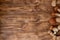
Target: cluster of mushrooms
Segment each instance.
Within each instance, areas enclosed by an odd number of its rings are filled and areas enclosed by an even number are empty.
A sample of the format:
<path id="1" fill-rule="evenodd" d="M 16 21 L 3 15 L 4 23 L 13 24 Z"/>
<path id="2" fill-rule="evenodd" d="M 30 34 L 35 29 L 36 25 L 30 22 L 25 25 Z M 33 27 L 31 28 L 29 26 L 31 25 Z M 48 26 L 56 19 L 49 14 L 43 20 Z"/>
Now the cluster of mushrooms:
<path id="1" fill-rule="evenodd" d="M 52 17 L 51 18 L 49 21 L 50 25 L 51 23 L 50 31 L 51 31 L 53 35 L 58 36 L 60 36 L 60 11 L 59 7 L 57 3 L 57 0 L 52 0 L 52 4 L 51 5 L 53 10 L 51 14 Z"/>

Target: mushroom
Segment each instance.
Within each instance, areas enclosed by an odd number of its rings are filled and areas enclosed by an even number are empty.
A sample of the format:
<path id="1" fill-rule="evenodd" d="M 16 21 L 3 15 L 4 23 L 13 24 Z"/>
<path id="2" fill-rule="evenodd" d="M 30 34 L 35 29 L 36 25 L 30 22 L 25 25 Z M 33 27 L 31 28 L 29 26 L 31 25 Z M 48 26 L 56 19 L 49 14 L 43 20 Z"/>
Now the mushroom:
<path id="1" fill-rule="evenodd" d="M 58 29 L 56 28 L 51 29 L 55 32 L 54 33 L 55 35 L 58 31 Z"/>
<path id="2" fill-rule="evenodd" d="M 56 22 L 59 23 L 60 23 L 60 18 L 56 18 Z"/>
<path id="3" fill-rule="evenodd" d="M 55 13 L 55 17 L 56 16 L 60 17 L 60 14 L 59 13 Z"/>
<path id="4" fill-rule="evenodd" d="M 51 6 L 54 7 L 56 6 L 56 0 L 52 0 Z"/>
<path id="5" fill-rule="evenodd" d="M 60 25 L 58 25 L 58 30 L 60 30 Z"/>
<path id="6" fill-rule="evenodd" d="M 60 9 L 57 9 L 58 12 L 60 12 Z"/>

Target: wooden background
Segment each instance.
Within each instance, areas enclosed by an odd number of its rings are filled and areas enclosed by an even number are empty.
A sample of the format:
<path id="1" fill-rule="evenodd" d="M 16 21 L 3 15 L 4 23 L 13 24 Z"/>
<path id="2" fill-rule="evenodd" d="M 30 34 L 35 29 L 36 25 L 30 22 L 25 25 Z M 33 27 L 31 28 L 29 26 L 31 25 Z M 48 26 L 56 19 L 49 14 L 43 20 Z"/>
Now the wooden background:
<path id="1" fill-rule="evenodd" d="M 50 15 L 52 11 L 51 2 L 51 0 L 0 0 L 0 40 L 52 40 L 52 36 L 47 33 L 49 29 L 50 25 L 48 21 L 51 17 L 51 15 Z"/>

